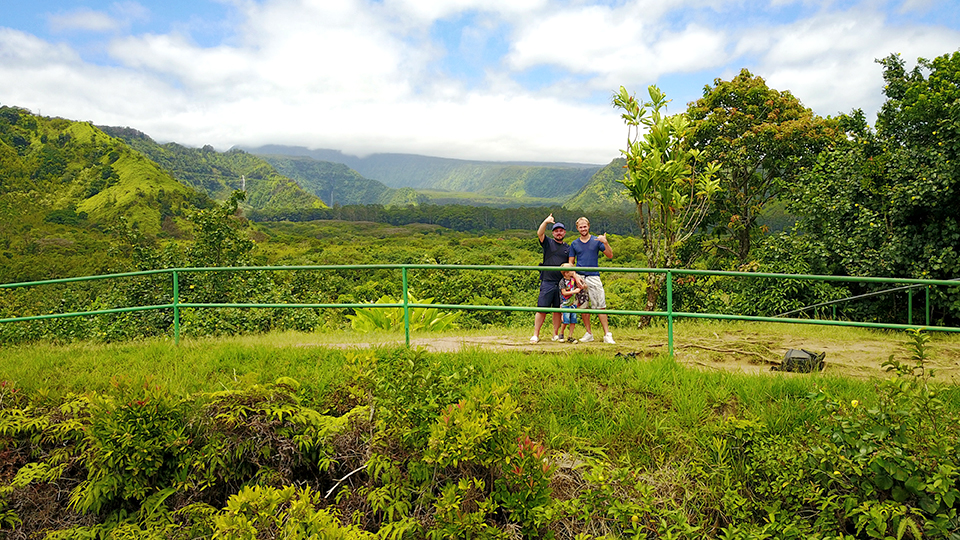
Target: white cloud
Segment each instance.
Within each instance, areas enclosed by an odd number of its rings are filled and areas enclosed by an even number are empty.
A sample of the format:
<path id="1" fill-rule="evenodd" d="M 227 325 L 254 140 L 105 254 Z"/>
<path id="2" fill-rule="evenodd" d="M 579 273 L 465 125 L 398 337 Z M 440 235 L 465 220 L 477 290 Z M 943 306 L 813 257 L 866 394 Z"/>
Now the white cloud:
<path id="1" fill-rule="evenodd" d="M 771 19 L 770 6 L 734 0 L 719 4 L 706 0 L 633 1 L 601 3 L 581 0 L 224 0 L 235 9 L 226 20 L 239 21 L 218 44 L 201 45 L 187 32 L 193 13 L 149 33 L 121 35 L 135 21 L 149 21 L 150 15 L 140 3 L 115 4 L 103 12 L 75 11 L 50 20 L 62 31 L 80 29 L 111 34 L 104 47 L 114 66 L 101 66 L 84 60 L 72 47 L 52 43 L 16 30 L 0 28 L 0 100 L 48 114 L 140 129 L 158 140 L 225 149 L 235 145 L 286 144 L 340 149 L 357 154 L 391 151 L 477 159 L 606 162 L 617 156 L 625 131 L 614 109 L 596 98 L 622 85 L 635 90 L 668 79 L 697 78 L 693 95 L 716 77 L 729 78 L 745 66 L 774 88 L 790 91 L 822 115 L 863 107 L 869 113 L 882 103 L 880 68 L 873 60 L 900 51 L 907 60 L 950 52 L 944 44 L 960 43 L 958 29 L 899 24 L 870 3 L 841 12 L 830 4 L 791 2 L 817 14 L 784 24 Z M 438 20 L 458 31 L 459 45 L 448 50 L 431 35 Z M 451 78 L 451 64 L 464 71 L 479 69 L 466 79 Z M 488 61 L 489 52 L 507 46 L 506 56 Z M 924 0 L 906 0 L 904 7 L 920 9 Z M 525 84 L 545 70 L 551 77 Z"/>
<path id="2" fill-rule="evenodd" d="M 331 147 L 361 153 L 375 147 L 383 151 L 420 151 L 438 155 L 507 159 L 526 148 L 527 159 L 571 154 L 537 141 L 544 136 L 538 129 L 550 122 L 539 120 L 543 107 L 523 94 L 506 96 L 481 93 L 465 94 L 459 85 L 447 81 L 423 79 L 430 53 L 387 31 L 389 26 L 376 18 L 387 14 L 355 1 L 333 4 L 283 2 L 246 7 L 247 22 L 238 45 L 202 49 L 180 35 L 151 35 L 117 41 L 110 51 L 130 68 L 158 74 L 190 94 L 203 108 L 194 112 L 196 124 L 211 126 L 191 137 L 216 146 L 278 142 Z M 516 129 L 504 136 L 504 126 L 533 115 L 528 129 Z M 568 106 L 545 116 L 570 119 L 578 116 Z M 578 151 L 571 155 L 584 161 L 591 153 Z M 474 137 L 457 144 L 466 135 Z"/>
<path id="3" fill-rule="evenodd" d="M 936 4 L 936 0 L 904 0 L 899 10 L 900 13 L 915 12 L 926 12 L 933 8 Z"/>
<path id="4" fill-rule="evenodd" d="M 143 21 L 148 21 L 150 18 L 150 10 L 144 7 L 141 3 L 130 1 L 124 2 L 117 2 L 111 5 L 110 10 L 117 14 L 118 18 L 126 22 Z"/>
<path id="5" fill-rule="evenodd" d="M 549 0 L 385 0 L 385 5 L 393 12 L 399 16 L 413 20 L 427 23 L 471 12 L 490 12 L 509 18 L 519 15 L 532 13 L 546 8 L 549 4 Z"/>
<path id="6" fill-rule="evenodd" d="M 129 27 L 132 22 L 149 20 L 150 16 L 149 10 L 137 2 L 129 1 L 113 3 L 109 8 L 112 15 L 106 12 L 94 10 L 87 7 L 83 7 L 70 11 L 47 15 L 47 20 L 51 30 L 55 33 L 78 31 L 96 33 L 115 32 Z"/>
<path id="7" fill-rule="evenodd" d="M 723 64 L 729 56 L 725 49 L 728 39 L 722 32 L 692 22 L 677 30 L 657 19 L 665 14 L 665 5 L 642 2 L 619 7 L 591 6 L 559 12 L 522 27 L 506 62 L 514 69 L 521 70 L 545 64 L 557 66 L 574 73 L 590 74 L 589 86 L 593 90 L 612 90 L 624 85 L 629 87 L 653 84 L 664 74 L 691 72 Z"/>
<path id="8" fill-rule="evenodd" d="M 0 27 L 0 69 L 9 69 L 14 75 L 21 69 L 29 68 L 31 65 L 42 66 L 52 63 L 80 63 L 80 58 L 69 46 L 61 44 L 53 45 L 32 35 L 12 29 Z M 13 86 L 11 78 L 0 79 L 5 86 Z"/>
<path id="9" fill-rule="evenodd" d="M 82 8 L 71 12 L 60 13 L 49 16 L 48 22 L 51 28 L 55 32 L 60 32 L 77 30 L 81 31 L 98 32 L 105 32 L 117 30 L 122 26 L 121 22 L 105 13 L 91 10 L 87 8 Z"/>
<path id="10" fill-rule="evenodd" d="M 118 69 L 85 64 L 74 51 L 65 45 L 48 43 L 21 32 L 0 28 L 0 91 L 4 104 L 21 106 L 48 115 L 104 124 L 138 126 L 137 121 L 144 120 L 146 115 L 163 116 L 164 112 L 182 107 L 185 102 L 180 95 L 151 77 Z"/>
<path id="11" fill-rule="evenodd" d="M 753 73 L 764 77 L 768 85 L 779 90 L 788 90 L 821 115 L 845 113 L 855 108 L 862 108 L 870 121 L 883 102 L 882 87 L 882 67 L 874 61 L 899 51 L 908 62 L 919 57 L 933 57 L 949 52 L 943 44 L 960 42 L 960 32 L 944 28 L 909 26 L 900 26 L 893 31 L 889 20 L 884 14 L 870 9 L 856 8 L 849 11 L 820 14 L 810 19 L 783 26 L 757 30 L 754 35 L 738 43 L 738 52 L 758 54 L 758 64 L 749 68 Z"/>

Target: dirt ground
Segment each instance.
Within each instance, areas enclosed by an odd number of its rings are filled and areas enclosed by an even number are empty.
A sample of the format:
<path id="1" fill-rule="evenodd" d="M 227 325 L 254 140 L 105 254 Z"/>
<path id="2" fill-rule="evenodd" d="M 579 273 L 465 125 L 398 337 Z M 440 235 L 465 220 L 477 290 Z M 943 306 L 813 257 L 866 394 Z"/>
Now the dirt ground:
<path id="1" fill-rule="evenodd" d="M 783 332 L 764 333 L 741 330 L 719 331 L 706 336 L 686 337 L 675 336 L 675 358 L 685 365 L 704 370 L 722 370 L 755 374 L 780 374 L 770 368 L 779 364 L 788 349 L 801 349 L 826 353 L 824 373 L 862 378 L 881 378 L 887 376 L 880 365 L 892 355 L 902 362 L 909 362 L 910 356 L 905 335 L 894 337 L 880 333 L 874 334 L 866 332 L 858 336 L 856 341 L 798 335 L 785 328 Z M 455 352 L 466 349 L 478 349 L 494 351 L 518 351 L 530 354 L 567 354 L 580 353 L 621 355 L 629 360 L 640 361 L 665 353 L 668 346 L 664 337 L 642 334 L 638 336 L 618 335 L 616 345 L 598 342 L 569 344 L 552 342 L 548 339 L 536 344 L 529 343 L 528 338 L 519 338 L 515 335 L 447 336 L 411 339 L 411 346 L 434 352 Z M 927 367 L 935 370 L 935 381 L 960 383 L 960 340 L 951 337 L 934 336 L 928 347 L 929 361 Z M 344 344 L 343 347 L 361 347 L 367 344 Z"/>

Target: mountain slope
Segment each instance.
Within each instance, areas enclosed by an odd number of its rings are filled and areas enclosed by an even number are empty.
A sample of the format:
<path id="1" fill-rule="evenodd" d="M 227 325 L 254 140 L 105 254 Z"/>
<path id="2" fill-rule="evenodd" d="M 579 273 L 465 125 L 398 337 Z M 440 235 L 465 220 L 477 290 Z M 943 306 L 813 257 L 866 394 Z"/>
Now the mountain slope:
<path id="1" fill-rule="evenodd" d="M 611 210 L 615 209 L 632 210 L 636 205 L 625 189 L 618 181 L 623 179 L 623 167 L 626 161 L 622 158 L 617 158 L 594 174 L 586 185 L 563 205 L 564 209 L 591 210 Z"/>
<path id="2" fill-rule="evenodd" d="M 178 235 L 181 219 L 191 208 L 208 206 L 211 202 L 208 197 L 177 181 L 165 171 L 121 140 L 108 135 L 89 123 L 37 116 L 24 109 L 0 106 L 0 282 L 100 273 L 113 265 L 108 232 L 122 221 L 148 235 Z"/>
<path id="3" fill-rule="evenodd" d="M 367 178 L 377 180 L 390 187 L 411 187 L 415 189 L 442 190 L 456 192 L 470 192 L 498 196 L 564 199 L 579 191 L 601 167 L 596 165 L 551 163 L 509 163 L 470 161 L 406 154 L 375 154 L 363 158 L 352 156 L 333 150 L 312 150 L 301 147 L 269 145 L 246 150 L 254 154 L 298 156 L 345 164 Z"/>
<path id="4" fill-rule="evenodd" d="M 365 178 L 344 164 L 317 160 L 307 157 L 275 155 L 259 155 L 282 174 L 294 180 L 307 191 L 325 200 L 328 205 L 387 204 L 394 190 L 378 181 Z"/>
<path id="5" fill-rule="evenodd" d="M 221 154 L 208 145 L 198 149 L 188 148 L 175 143 L 158 144 L 145 134 L 132 128 L 109 127 L 103 126 L 102 130 L 127 142 L 130 146 L 156 162 L 183 183 L 206 193 L 215 199 L 226 200 L 234 190 L 245 189 L 247 193 L 246 204 L 256 209 L 273 208 L 308 207 L 321 208 L 326 206 L 318 196 L 309 192 L 292 180 L 278 172 L 275 168 L 263 159 L 235 148 Z"/>
<path id="6" fill-rule="evenodd" d="M 78 213 L 84 213 L 91 222 L 106 225 L 114 222 L 122 215 L 146 231 L 158 232 L 164 216 L 176 215 L 186 202 L 200 202 L 203 198 L 194 190 L 178 182 L 165 171 L 120 140 L 112 137 L 88 123 L 36 116 L 22 109 L 0 106 L 0 193 L 8 201 L 18 201 L 26 206 L 9 208 L 8 217 L 25 218 L 28 213 L 46 215 L 51 211 L 72 209 Z"/>

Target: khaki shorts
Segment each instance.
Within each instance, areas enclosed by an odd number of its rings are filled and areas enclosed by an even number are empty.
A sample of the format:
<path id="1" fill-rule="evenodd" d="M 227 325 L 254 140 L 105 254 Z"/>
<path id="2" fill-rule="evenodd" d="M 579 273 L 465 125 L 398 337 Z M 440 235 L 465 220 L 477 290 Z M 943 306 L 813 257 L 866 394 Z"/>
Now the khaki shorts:
<path id="1" fill-rule="evenodd" d="M 587 285 L 587 292 L 589 296 L 590 309 L 605 309 L 606 307 L 604 291 L 600 276 L 582 276 Z"/>

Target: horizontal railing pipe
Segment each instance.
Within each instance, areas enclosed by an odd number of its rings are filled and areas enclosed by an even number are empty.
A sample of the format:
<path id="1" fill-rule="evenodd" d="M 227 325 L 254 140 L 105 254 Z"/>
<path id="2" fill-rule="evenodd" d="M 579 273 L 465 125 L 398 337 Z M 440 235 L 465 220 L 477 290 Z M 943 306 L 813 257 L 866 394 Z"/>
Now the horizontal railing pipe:
<path id="1" fill-rule="evenodd" d="M 607 273 L 634 274 L 665 273 L 666 311 L 615 309 L 544 308 L 533 306 L 473 305 L 455 304 L 426 304 L 409 301 L 407 275 L 410 270 L 529 271 L 560 270 L 560 267 L 489 265 L 420 264 L 359 264 L 354 265 L 257 266 L 231 267 L 196 267 L 174 268 L 1 284 L 0 290 L 97 280 L 119 279 L 170 274 L 172 279 L 172 303 L 61 313 L 57 313 L 1 318 L 0 323 L 103 315 L 156 310 L 173 309 L 174 340 L 179 343 L 181 309 L 286 309 L 290 308 L 337 309 L 366 309 L 399 308 L 404 311 L 404 326 L 407 345 L 410 341 L 410 309 L 423 308 L 432 309 L 547 313 L 570 312 L 585 314 L 629 315 L 667 318 L 668 352 L 673 355 L 673 321 L 678 318 L 729 320 L 891 329 L 922 329 L 960 333 L 960 328 L 929 325 L 929 291 L 931 286 L 960 287 L 958 280 L 841 276 L 678 269 L 618 267 L 578 267 L 576 271 L 595 271 Z M 926 325 L 829 320 L 784 317 L 799 310 L 773 317 L 683 312 L 673 312 L 673 281 L 676 276 L 720 276 L 742 278 L 754 278 L 897 284 L 902 286 L 884 292 L 890 292 L 924 286 L 927 298 Z M 342 270 L 397 270 L 401 272 L 402 292 L 401 301 L 390 303 L 357 303 L 219 302 L 183 302 L 179 282 L 185 273 L 212 273 L 288 271 L 338 271 Z M 837 301 L 831 301 L 818 306 L 829 305 Z M 908 322 L 912 322 L 912 306 Z M 879 293 L 867 293 L 864 297 Z"/>
<path id="2" fill-rule="evenodd" d="M 82 312 L 73 312 L 58 314 L 49 314 L 7 318 L 0 319 L 0 323 L 25 321 L 90 316 L 109 314 L 168 309 L 173 308 L 174 304 L 166 304 L 128 307 L 86 311 Z"/>

